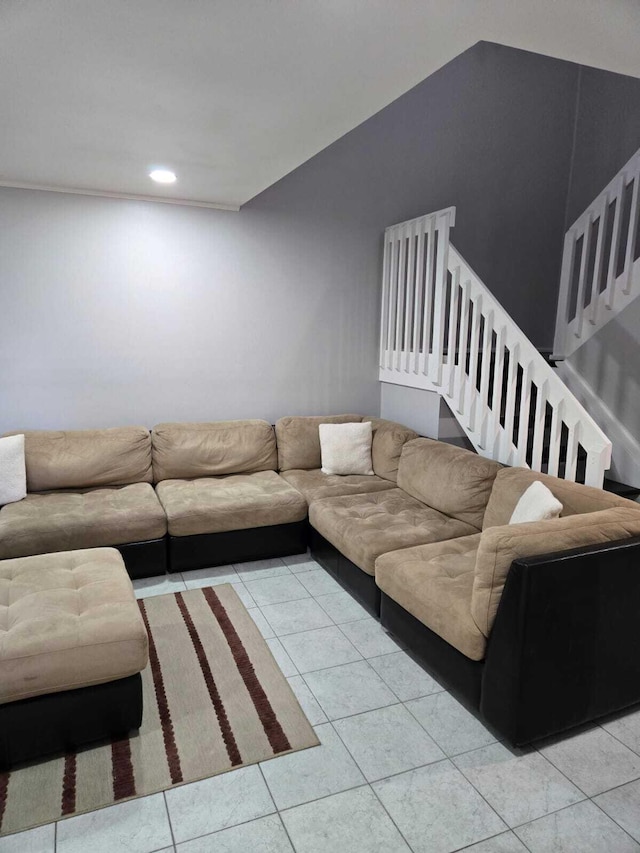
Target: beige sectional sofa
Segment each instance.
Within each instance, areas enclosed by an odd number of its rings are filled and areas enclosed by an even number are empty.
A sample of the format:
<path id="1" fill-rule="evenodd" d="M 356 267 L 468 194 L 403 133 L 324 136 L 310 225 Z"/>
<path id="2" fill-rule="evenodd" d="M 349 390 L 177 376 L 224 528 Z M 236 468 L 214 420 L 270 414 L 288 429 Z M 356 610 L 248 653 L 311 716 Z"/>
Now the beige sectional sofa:
<path id="1" fill-rule="evenodd" d="M 523 469 L 509 469 L 474 453 L 417 435 L 404 426 L 381 419 L 350 415 L 280 418 L 274 427 L 262 420 L 160 424 L 150 432 L 141 427 L 62 433 L 26 433 L 29 494 L 25 500 L 0 508 L 0 559 L 115 544 L 133 577 L 164 571 L 167 545 L 170 571 L 304 552 L 310 540 L 312 554 L 389 629 L 425 660 L 432 671 L 514 743 L 524 743 L 640 701 L 640 657 L 635 653 L 640 639 L 640 506 L 612 494 Z M 331 475 L 322 473 L 319 424 L 371 421 L 373 475 Z M 508 524 L 517 501 L 534 479 L 544 482 L 564 506 L 560 518 L 532 524 Z"/>

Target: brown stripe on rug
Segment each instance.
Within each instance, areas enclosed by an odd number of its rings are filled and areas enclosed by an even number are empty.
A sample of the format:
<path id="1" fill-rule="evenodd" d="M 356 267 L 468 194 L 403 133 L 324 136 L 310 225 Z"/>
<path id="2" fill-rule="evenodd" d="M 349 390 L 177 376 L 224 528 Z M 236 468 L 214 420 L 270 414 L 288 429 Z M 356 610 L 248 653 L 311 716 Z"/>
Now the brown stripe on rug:
<path id="1" fill-rule="evenodd" d="M 239 635 L 230 619 L 224 606 L 213 588 L 204 588 L 203 593 L 226 638 L 240 674 L 243 680 L 275 754 L 289 750 L 291 747 L 282 727 L 257 676 L 253 665 Z"/>
<path id="2" fill-rule="evenodd" d="M 65 755 L 64 773 L 62 787 L 61 815 L 69 815 L 74 813 L 76 809 L 76 787 L 77 757 L 74 751 Z"/>
<path id="3" fill-rule="evenodd" d="M 186 625 L 200 665 L 201 672 L 213 705 L 230 761 L 232 766 L 237 766 L 243 763 L 225 707 L 214 679 L 206 653 L 194 622 L 185 604 L 182 593 L 176 593 L 176 601 Z"/>
<path id="4" fill-rule="evenodd" d="M 183 780 L 180 758 L 177 747 L 170 709 L 167 699 L 163 675 L 154 638 L 150 628 L 144 600 L 139 600 L 139 608 L 146 628 L 149 641 L 149 666 L 151 670 L 162 731 L 167 761 L 172 784 L 177 784 Z"/>
<path id="5" fill-rule="evenodd" d="M 140 731 L 123 740 L 95 745 L 76 754 L 55 757 L 0 775 L 0 835 L 5 835 L 37 825 L 113 804 L 117 801 L 154 793 L 172 787 L 232 770 L 235 754 L 224 742 L 219 714 L 223 711 L 242 764 L 252 764 L 283 753 L 318 745 L 318 740 L 260 632 L 230 585 L 216 586 L 214 598 L 201 589 L 147 599 L 140 606 L 154 652 L 143 675 L 144 716 Z"/>
<path id="6" fill-rule="evenodd" d="M 112 776 L 114 801 L 116 801 L 136 796 L 136 789 L 134 771 L 131 755 L 131 748 L 129 738 L 124 738 L 112 741 L 111 749 L 112 757 Z"/>

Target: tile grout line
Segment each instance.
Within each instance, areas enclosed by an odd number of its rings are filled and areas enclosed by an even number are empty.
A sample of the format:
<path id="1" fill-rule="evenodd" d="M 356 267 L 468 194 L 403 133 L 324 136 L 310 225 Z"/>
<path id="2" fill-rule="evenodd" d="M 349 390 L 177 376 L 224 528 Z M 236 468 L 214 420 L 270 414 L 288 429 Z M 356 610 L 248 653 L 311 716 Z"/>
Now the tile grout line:
<path id="1" fill-rule="evenodd" d="M 168 822 L 174 850 L 177 850 L 177 845 L 174 832 L 169 809 L 166 794 L 166 788 L 162 793 Z"/>
<path id="2" fill-rule="evenodd" d="M 618 820 L 610 815 L 593 799 L 589 797 L 589 800 L 604 816 L 610 820 L 631 838 L 635 843 L 640 844 L 640 839 L 636 838 L 618 822 Z"/>
<path id="3" fill-rule="evenodd" d="M 415 853 L 414 849 L 409 842 L 384 804 L 371 783 L 367 783 L 369 788 L 387 816 L 407 846 L 411 853 Z"/>
<path id="4" fill-rule="evenodd" d="M 258 763 L 258 767 L 262 778 L 276 810 L 275 813 L 277 815 L 293 851 L 297 853 L 297 849 L 289 833 L 287 826 L 275 801 L 275 799 L 262 768 L 261 763 Z"/>
<path id="5" fill-rule="evenodd" d="M 557 809 L 553 809 L 545 814 L 539 816 L 523 823 L 516 825 L 518 828 L 532 823 L 536 820 L 549 816 L 579 803 L 585 802 L 590 799 L 582 790 L 575 786 L 573 782 L 565 776 L 567 780 L 571 784 L 583 795 L 583 798 L 575 802 Z M 515 827 L 510 826 L 507 822 L 488 801 L 486 798 L 473 782 L 466 774 L 463 769 L 459 767 L 452 761 L 452 763 L 465 779 L 488 804 L 491 807 L 510 830 L 514 831 Z M 482 749 L 486 747 L 481 747 L 478 749 Z M 535 753 L 539 754 L 536 749 Z M 469 752 L 475 751 L 474 749 Z"/>

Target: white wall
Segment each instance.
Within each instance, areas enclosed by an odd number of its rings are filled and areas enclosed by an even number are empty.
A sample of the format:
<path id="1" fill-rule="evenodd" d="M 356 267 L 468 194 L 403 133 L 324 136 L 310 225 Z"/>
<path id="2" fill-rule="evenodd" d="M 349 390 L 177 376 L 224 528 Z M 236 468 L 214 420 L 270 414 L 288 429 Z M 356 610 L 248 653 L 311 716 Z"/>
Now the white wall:
<path id="1" fill-rule="evenodd" d="M 440 395 L 431 391 L 392 384 L 393 383 L 380 383 L 381 393 L 380 411 L 381 417 L 403 424 L 413 429 L 421 435 L 434 438 L 439 437 L 440 401 Z"/>
<path id="2" fill-rule="evenodd" d="M 0 189 L 0 430 L 36 428 L 81 428 L 136 423 L 152 426 L 160 421 L 262 417 L 272 421 L 284 414 L 350 411 L 376 413 L 380 409 L 377 373 L 378 252 L 375 234 L 358 247 L 357 236 L 342 237 L 339 224 L 294 214 L 289 220 L 277 211 L 270 215 L 246 209 L 240 213 L 40 192 Z"/>

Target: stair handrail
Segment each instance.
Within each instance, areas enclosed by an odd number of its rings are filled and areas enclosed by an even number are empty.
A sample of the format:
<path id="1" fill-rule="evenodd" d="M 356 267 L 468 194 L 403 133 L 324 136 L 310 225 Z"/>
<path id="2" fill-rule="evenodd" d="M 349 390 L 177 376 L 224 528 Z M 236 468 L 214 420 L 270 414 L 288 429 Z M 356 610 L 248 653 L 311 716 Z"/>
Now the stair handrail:
<path id="1" fill-rule="evenodd" d="M 553 354 L 555 360 L 566 359 L 640 294 L 640 266 L 638 234 L 640 230 L 640 148 L 575 221 L 565 234 L 556 320 Z"/>
<path id="2" fill-rule="evenodd" d="M 520 465 L 576 480 L 579 446 L 586 452 L 585 483 L 601 486 L 611 459 L 611 442 L 450 241 L 448 234 L 456 213 L 450 208 L 387 228 L 385 234 L 379 380 L 438 391 L 448 402 L 458 421 L 479 453 L 508 465 Z M 549 457 L 545 460 L 545 436 L 549 439 Z"/>

